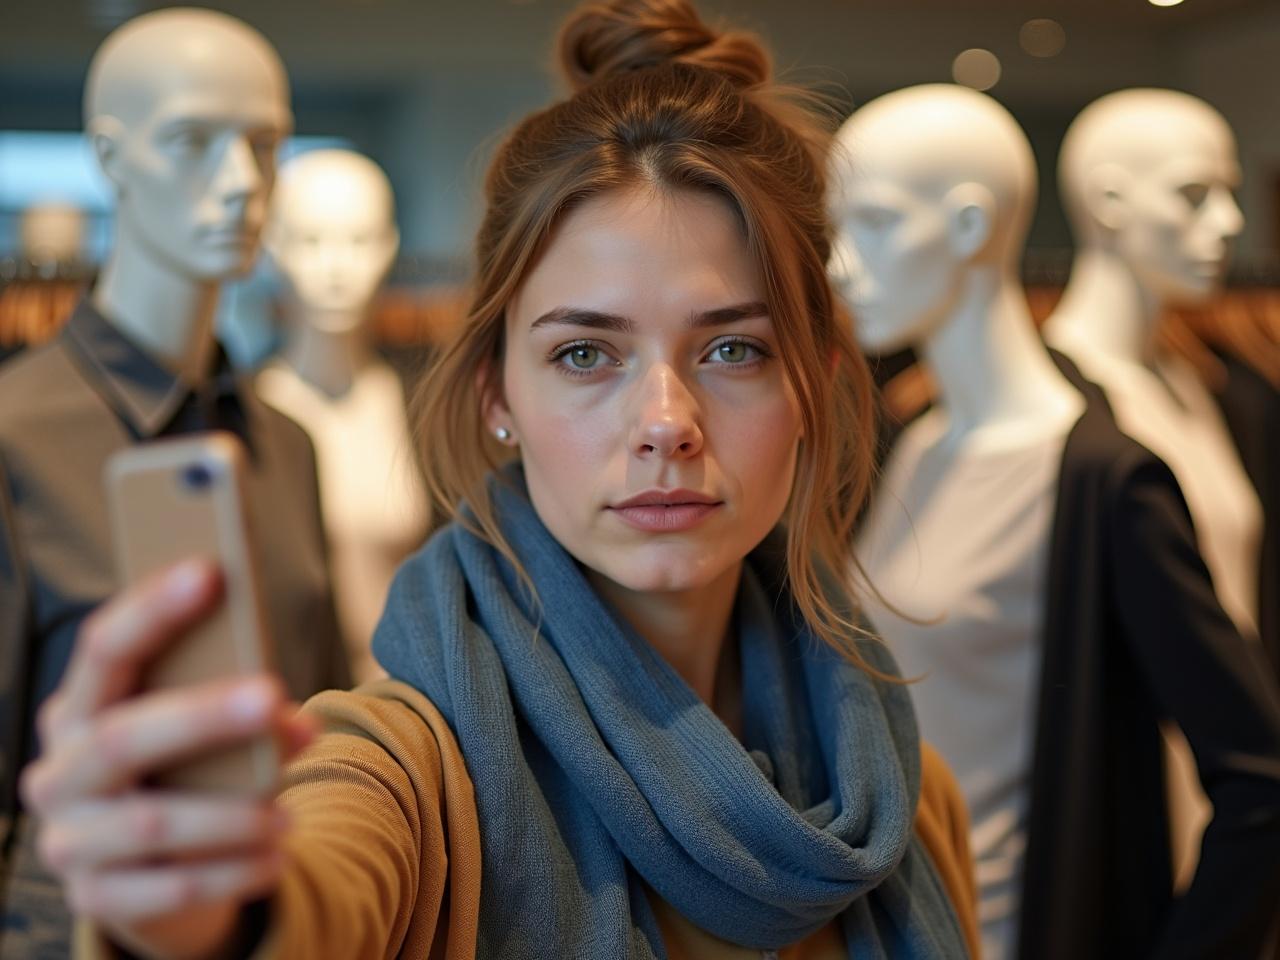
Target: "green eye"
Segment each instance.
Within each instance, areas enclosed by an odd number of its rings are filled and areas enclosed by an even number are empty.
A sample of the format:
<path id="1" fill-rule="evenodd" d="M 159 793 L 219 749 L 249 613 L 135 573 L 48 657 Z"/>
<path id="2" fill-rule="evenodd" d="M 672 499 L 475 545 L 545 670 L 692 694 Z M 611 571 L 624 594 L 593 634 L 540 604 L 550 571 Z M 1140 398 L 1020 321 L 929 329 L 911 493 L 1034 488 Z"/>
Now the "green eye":
<path id="1" fill-rule="evenodd" d="M 740 342 L 732 342 L 724 344 L 717 348 L 717 352 L 721 361 L 728 363 L 741 363 L 747 359 L 747 345 Z"/>
<path id="2" fill-rule="evenodd" d="M 758 352 L 757 348 L 748 343 L 741 341 L 729 341 L 713 348 L 711 357 L 715 362 L 730 365 L 742 365 L 750 362 L 753 358 L 753 351 Z"/>
<path id="3" fill-rule="evenodd" d="M 584 345 L 573 348 L 569 353 L 569 357 L 573 366 L 579 369 L 589 369 L 595 366 L 599 358 L 600 352 L 596 347 Z"/>

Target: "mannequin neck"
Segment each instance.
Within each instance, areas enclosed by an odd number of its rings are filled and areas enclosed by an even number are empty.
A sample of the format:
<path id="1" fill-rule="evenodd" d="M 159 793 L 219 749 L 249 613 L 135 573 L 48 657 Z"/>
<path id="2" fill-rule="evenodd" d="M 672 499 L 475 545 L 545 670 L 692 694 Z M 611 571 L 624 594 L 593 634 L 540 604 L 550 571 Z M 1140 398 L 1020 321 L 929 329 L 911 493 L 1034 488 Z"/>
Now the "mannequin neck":
<path id="1" fill-rule="evenodd" d="M 219 282 L 188 277 L 156 257 L 142 243 L 127 235 L 127 227 L 122 224 L 116 245 L 104 265 L 91 296 L 93 306 L 115 326 L 163 366 L 193 385 L 201 384 L 210 375 L 214 346 L 214 321 L 219 292 Z"/>
<path id="2" fill-rule="evenodd" d="M 1045 325 L 1045 332 L 1051 342 L 1066 341 L 1087 345 L 1089 349 L 1113 359 L 1150 367 L 1155 358 L 1155 333 L 1163 305 L 1153 293 L 1145 289 L 1126 262 L 1115 253 L 1096 246 L 1086 246 L 1078 253 L 1061 302 Z"/>
<path id="3" fill-rule="evenodd" d="M 315 316 L 311 309 L 295 301 L 285 306 L 290 333 L 282 351 L 282 359 L 302 380 L 332 399 L 337 399 L 349 393 L 359 373 L 377 361 L 366 336 L 363 311 L 344 314 L 327 313 L 322 317 Z"/>
<path id="4" fill-rule="evenodd" d="M 1063 419 L 1081 410 L 1082 399 L 1059 372 L 1036 334 L 1022 288 L 1011 272 L 996 266 L 978 266 L 969 271 L 957 306 L 933 336 L 921 345 L 921 356 L 937 382 L 940 407 L 946 412 L 949 434 L 956 439 L 980 430 L 1009 434 L 1010 438 L 1042 435 L 1046 421 Z"/>

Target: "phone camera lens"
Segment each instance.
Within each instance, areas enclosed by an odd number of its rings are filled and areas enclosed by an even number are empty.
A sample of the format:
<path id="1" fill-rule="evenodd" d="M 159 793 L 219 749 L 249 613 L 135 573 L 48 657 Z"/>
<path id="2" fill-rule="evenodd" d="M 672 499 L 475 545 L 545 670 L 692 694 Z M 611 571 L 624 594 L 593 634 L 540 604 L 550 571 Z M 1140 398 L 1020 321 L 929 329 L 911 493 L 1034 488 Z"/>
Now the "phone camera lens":
<path id="1" fill-rule="evenodd" d="M 208 467 L 202 464 L 192 464 L 183 470 L 181 476 L 182 484 L 187 490 L 195 492 L 206 490 L 212 483 L 212 474 Z"/>

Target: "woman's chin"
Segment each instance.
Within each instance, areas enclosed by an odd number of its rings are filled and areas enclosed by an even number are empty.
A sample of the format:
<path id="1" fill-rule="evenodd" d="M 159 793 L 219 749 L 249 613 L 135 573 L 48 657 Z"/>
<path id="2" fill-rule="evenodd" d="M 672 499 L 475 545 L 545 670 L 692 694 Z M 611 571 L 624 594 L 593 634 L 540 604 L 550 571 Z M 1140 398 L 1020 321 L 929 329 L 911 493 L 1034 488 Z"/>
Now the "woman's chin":
<path id="1" fill-rule="evenodd" d="M 716 582 L 732 566 L 720 551 L 693 551 L 682 549 L 648 548 L 635 557 L 614 556 L 599 572 L 627 590 L 639 593 L 658 593 L 681 592 L 702 589 Z"/>

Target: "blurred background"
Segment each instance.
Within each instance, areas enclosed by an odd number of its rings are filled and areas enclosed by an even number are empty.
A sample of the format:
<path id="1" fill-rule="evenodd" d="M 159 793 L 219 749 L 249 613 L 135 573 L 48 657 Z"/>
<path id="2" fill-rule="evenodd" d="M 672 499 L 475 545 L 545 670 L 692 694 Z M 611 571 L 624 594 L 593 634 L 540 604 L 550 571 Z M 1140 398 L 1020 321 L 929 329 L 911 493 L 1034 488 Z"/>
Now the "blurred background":
<path id="1" fill-rule="evenodd" d="M 1041 197 L 1025 268 L 1031 285 L 1052 288 L 1060 283 L 1069 262 L 1070 234 L 1058 206 L 1053 171 L 1062 134 L 1079 109 L 1102 94 L 1130 86 L 1179 88 L 1207 100 L 1227 117 L 1238 138 L 1245 178 L 1238 197 L 1248 222 L 1234 257 L 1232 283 L 1273 288 L 1280 284 L 1280 8 L 1278 0 L 1187 0 L 1164 7 L 1147 0 L 699 0 L 704 13 L 756 30 L 770 41 L 781 75 L 821 86 L 846 110 L 884 92 L 912 84 L 955 80 L 986 90 L 1014 112 L 1034 143 L 1042 170 Z M 298 136 L 290 151 L 337 144 L 365 152 L 385 168 L 394 184 L 403 243 L 376 321 L 384 341 L 418 342 L 438 338 L 456 316 L 479 208 L 478 189 L 489 152 L 510 123 L 558 93 L 551 53 L 554 30 L 573 0 L 235 0 L 206 4 L 252 23 L 278 47 L 292 76 Z M 131 17 L 163 5 L 136 0 L 7 0 L 0 14 L 0 282 L 34 274 L 65 279 L 68 298 L 101 255 L 110 237 L 111 204 L 79 132 L 81 91 L 90 56 L 109 30 Z M 270 277 L 258 274 L 224 297 L 235 352 L 248 363 L 269 346 Z M 56 205 L 81 210 L 83 235 L 69 238 L 79 254 L 69 266 L 65 248 L 46 255 L 23 244 L 24 214 L 39 204 L 68 219 L 64 232 L 74 231 L 76 218 Z"/>

